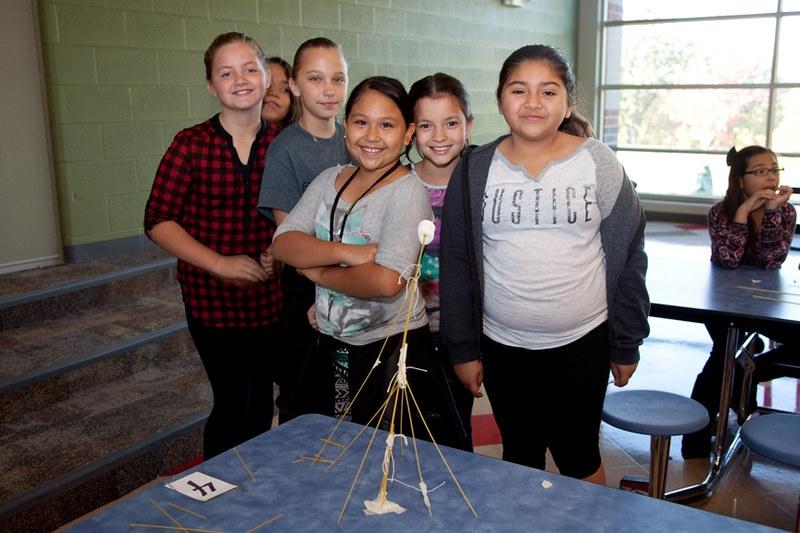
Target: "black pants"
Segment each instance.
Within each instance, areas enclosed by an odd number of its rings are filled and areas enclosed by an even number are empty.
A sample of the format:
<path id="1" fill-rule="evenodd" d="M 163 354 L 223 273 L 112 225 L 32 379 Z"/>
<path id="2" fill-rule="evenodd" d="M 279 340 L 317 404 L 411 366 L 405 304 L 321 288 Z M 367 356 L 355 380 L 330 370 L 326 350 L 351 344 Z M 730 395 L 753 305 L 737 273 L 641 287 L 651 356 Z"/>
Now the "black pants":
<path id="1" fill-rule="evenodd" d="M 273 400 L 274 358 L 272 354 L 275 331 L 275 327 L 251 328 L 216 328 L 207 326 L 187 312 L 187 320 L 190 333 L 203 363 L 213 392 L 214 404 L 205 426 L 203 444 L 205 460 L 215 456 L 270 429 L 273 416 Z"/>
<path id="2" fill-rule="evenodd" d="M 389 384 L 396 370 L 403 334 L 396 334 L 389 338 L 381 358 L 383 362 L 369 374 L 384 341 L 380 340 L 363 346 L 352 345 L 321 334 L 317 346 L 312 351 L 298 391 L 304 412 L 315 412 L 328 415 L 333 413 L 334 394 L 333 379 L 333 354 L 339 349 L 346 349 L 349 354 L 349 381 L 352 404 L 351 417 L 354 422 L 365 424 L 372 420 L 385 401 Z M 429 328 L 425 326 L 408 332 L 407 367 L 425 368 L 426 372 L 409 369 L 406 375 L 415 399 L 437 443 L 465 449 L 466 445 L 454 415 L 455 411 L 441 367 L 433 353 Z M 416 438 L 428 439 L 424 427 L 412 407 Z M 386 430 L 388 420 L 391 416 L 391 405 L 381 424 Z M 371 377 L 365 382 L 368 373 Z"/>
<path id="3" fill-rule="evenodd" d="M 276 380 L 280 389 L 276 403 L 279 410 L 279 423 L 284 423 L 301 414 L 310 412 L 298 390 L 310 352 L 314 348 L 318 334 L 310 325 L 307 318 L 307 311 L 315 302 L 315 285 L 306 278 L 299 275 L 293 267 L 284 264 L 281 276 L 281 282 L 284 295 L 284 304 L 279 328 L 280 332 L 277 353 L 278 364 Z"/>
<path id="4" fill-rule="evenodd" d="M 452 363 L 441 345 L 439 333 L 435 331 L 432 335 L 434 351 L 441 366 L 446 385 L 446 391 L 450 396 L 450 401 L 455 409 L 454 415 L 460 435 L 463 440 L 463 446 L 454 446 L 472 452 L 473 450 L 471 417 L 474 403 L 474 398 L 469 390 L 465 388 L 455 374 Z"/>
<path id="5" fill-rule="evenodd" d="M 597 471 L 601 464 L 599 449 L 599 429 L 610 367 L 607 323 L 603 323 L 579 339 L 567 345 L 551 349 L 531 350 L 503 345 L 484 336 L 482 340 L 484 383 L 502 439 L 504 460 L 540 469 L 545 468 L 545 451 L 549 448 L 560 474 L 576 478 L 585 478 Z"/>

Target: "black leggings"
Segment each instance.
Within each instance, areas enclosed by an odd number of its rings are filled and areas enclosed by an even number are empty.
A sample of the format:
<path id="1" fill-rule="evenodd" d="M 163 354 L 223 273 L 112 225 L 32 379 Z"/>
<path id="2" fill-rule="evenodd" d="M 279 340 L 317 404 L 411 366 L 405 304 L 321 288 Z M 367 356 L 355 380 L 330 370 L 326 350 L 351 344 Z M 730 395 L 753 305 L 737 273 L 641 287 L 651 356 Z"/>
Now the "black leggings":
<path id="1" fill-rule="evenodd" d="M 506 346 L 483 336 L 482 345 L 484 372 L 484 383 L 502 439 L 504 460 L 540 469 L 545 468 L 545 451 L 549 448 L 560 473 L 573 478 L 585 478 L 597 471 L 601 464 L 599 449 L 599 428 L 610 367 L 607 335 L 607 323 L 603 323 L 579 339 L 567 345 L 551 349 L 535 350 Z"/>
<path id="2" fill-rule="evenodd" d="M 209 459 L 270 429 L 273 416 L 273 396 L 274 362 L 271 352 L 275 328 L 270 326 L 259 328 L 216 328 L 208 326 L 196 319 L 187 310 L 187 321 L 190 333 L 203 363 L 213 392 L 214 404 L 205 426 L 203 444 L 204 458 Z"/>
<path id="3" fill-rule="evenodd" d="M 279 422 L 282 424 L 305 412 L 310 412 L 304 406 L 303 398 L 299 397 L 298 389 L 308 354 L 314 347 L 318 334 L 308 323 L 307 310 L 315 303 L 315 285 L 306 278 L 298 274 L 295 268 L 285 264 L 280 277 L 284 296 L 284 303 L 280 323 L 280 333 L 276 351 L 277 353 L 276 381 L 281 388 L 276 403 L 279 410 Z"/>
<path id="4" fill-rule="evenodd" d="M 356 393 L 370 371 L 385 340 L 376 341 L 365 345 L 352 345 L 325 335 L 320 335 L 316 348 L 312 350 L 297 391 L 302 402 L 304 411 L 332 415 L 334 402 L 333 355 L 338 349 L 345 349 L 349 354 L 349 383 L 351 400 L 355 399 L 352 405 L 351 417 L 354 422 L 367 424 L 386 399 L 389 382 L 396 371 L 402 337 L 402 332 L 390 337 L 383 352 L 381 365 L 374 369 L 357 398 Z M 409 369 L 407 375 L 412 392 L 437 443 L 465 449 L 467 445 L 460 430 L 441 367 L 433 353 L 431 337 L 427 326 L 408 331 L 407 367 L 424 368 L 427 372 Z M 415 437 L 427 440 L 427 435 L 421 422 L 415 417 Z M 392 415 L 389 407 L 382 425 L 386 428 L 386 421 Z"/>

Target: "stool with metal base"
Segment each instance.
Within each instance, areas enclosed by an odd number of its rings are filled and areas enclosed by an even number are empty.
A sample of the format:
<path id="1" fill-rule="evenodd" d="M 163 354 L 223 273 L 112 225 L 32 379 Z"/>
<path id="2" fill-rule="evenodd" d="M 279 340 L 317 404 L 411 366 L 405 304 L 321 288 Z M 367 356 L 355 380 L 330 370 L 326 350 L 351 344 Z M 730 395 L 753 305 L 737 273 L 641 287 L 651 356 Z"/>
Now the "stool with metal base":
<path id="1" fill-rule="evenodd" d="M 694 432 L 707 426 L 709 419 L 706 409 L 699 403 L 689 398 L 668 392 L 649 390 L 630 390 L 608 394 L 605 399 L 602 416 L 602 420 L 611 425 L 630 432 L 651 435 L 649 480 L 647 490 L 649 496 L 664 499 L 670 442 L 672 435 L 681 435 Z"/>
<path id="2" fill-rule="evenodd" d="M 769 459 L 791 465 L 800 467 L 800 415 L 795 414 L 778 413 L 751 417 L 743 425 L 740 432 L 741 439 L 750 450 Z M 800 533 L 800 499 L 798 505 L 798 511 L 795 523 L 795 532 Z"/>

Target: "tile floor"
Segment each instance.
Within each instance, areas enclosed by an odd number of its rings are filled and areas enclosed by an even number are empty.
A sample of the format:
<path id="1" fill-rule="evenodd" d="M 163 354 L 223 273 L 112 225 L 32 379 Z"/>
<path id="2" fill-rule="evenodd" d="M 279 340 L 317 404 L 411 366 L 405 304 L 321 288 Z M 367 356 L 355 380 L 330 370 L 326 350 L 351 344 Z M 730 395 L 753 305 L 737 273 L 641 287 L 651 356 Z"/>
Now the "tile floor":
<path id="1" fill-rule="evenodd" d="M 800 491 L 800 470 L 779 464 L 743 451 L 738 456 L 721 481 L 714 495 L 707 501 L 692 505 L 702 509 L 786 530 L 793 529 Z M 629 387 L 640 389 L 657 389 L 689 396 L 696 375 L 703 366 L 710 348 L 710 339 L 702 325 L 655 318 L 651 320 L 651 334 L 641 350 L 642 359 Z M 649 437 L 619 430 L 603 423 L 600 436 L 601 450 L 609 485 L 616 486 L 624 475 L 647 476 L 649 465 Z M 489 403 L 486 398 L 476 401 L 473 418 L 476 452 L 495 457 L 503 455 L 499 434 L 493 422 Z M 674 437 L 670 451 L 670 463 L 667 480 L 667 490 L 700 482 L 707 472 L 707 461 L 699 459 L 685 460 L 680 455 L 680 437 Z M 708 248 L 708 236 L 705 227 L 694 225 L 680 225 L 656 222 L 648 224 L 648 239 Z M 760 405 L 769 404 L 778 409 L 800 412 L 800 381 L 783 378 L 759 387 L 758 398 Z M 557 471 L 548 457 L 548 470 Z"/>

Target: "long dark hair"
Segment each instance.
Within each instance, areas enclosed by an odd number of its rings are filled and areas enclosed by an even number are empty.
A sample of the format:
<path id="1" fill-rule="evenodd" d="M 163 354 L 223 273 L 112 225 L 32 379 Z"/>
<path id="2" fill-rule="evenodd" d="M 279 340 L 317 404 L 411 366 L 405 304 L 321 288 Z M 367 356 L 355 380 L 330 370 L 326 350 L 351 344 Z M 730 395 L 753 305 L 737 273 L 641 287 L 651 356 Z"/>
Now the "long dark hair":
<path id="1" fill-rule="evenodd" d="M 290 106 L 286 115 L 279 124 L 282 129 L 293 123 L 295 121 L 295 117 L 297 104 L 294 94 L 290 91 L 288 91 L 290 102 Z M 283 69 L 287 80 L 292 76 L 292 67 L 283 58 L 276 56 L 272 56 L 267 59 L 267 65 L 278 65 Z"/>
<path id="2" fill-rule="evenodd" d="M 750 145 L 738 151 L 733 147 L 728 151 L 726 159 L 727 165 L 730 167 L 728 181 L 728 187 L 723 202 L 724 210 L 730 221 L 734 219 L 736 212 L 739 207 L 746 199 L 743 187 L 743 179 L 748 165 L 751 158 L 762 153 L 769 153 L 776 157 L 774 152 L 767 148 L 756 145 Z"/>
<path id="3" fill-rule="evenodd" d="M 750 145 L 738 151 L 733 146 L 727 154 L 726 161 L 730 168 L 727 191 L 723 201 L 723 209 L 729 221 L 733 221 L 738 208 L 746 199 L 743 187 L 743 180 L 750 160 L 753 156 L 763 153 L 769 153 L 775 156 L 771 149 L 756 145 Z M 755 236 L 757 232 L 755 222 L 749 215 L 747 219 L 748 235 L 744 252 L 743 263 L 748 264 L 756 264 Z"/>
<path id="4" fill-rule="evenodd" d="M 558 50 L 550 46 L 541 44 L 523 46 L 513 52 L 504 62 L 501 69 L 496 94 L 498 104 L 501 100 L 502 90 L 510 75 L 521 63 L 528 61 L 542 61 L 548 63 L 553 72 L 561 81 L 567 92 L 567 101 L 572 110 L 570 117 L 564 119 L 559 127 L 560 131 L 581 137 L 594 137 L 594 132 L 590 122 L 576 110 L 577 98 L 577 88 L 575 76 L 565 56 Z"/>
<path id="5" fill-rule="evenodd" d="M 214 57 L 220 48 L 228 44 L 236 42 L 242 42 L 251 46 L 254 50 L 265 71 L 267 67 L 265 55 L 263 50 L 257 41 L 251 37 L 241 32 L 228 32 L 217 36 L 209 46 L 204 55 L 205 72 L 207 80 L 211 80 Z"/>

